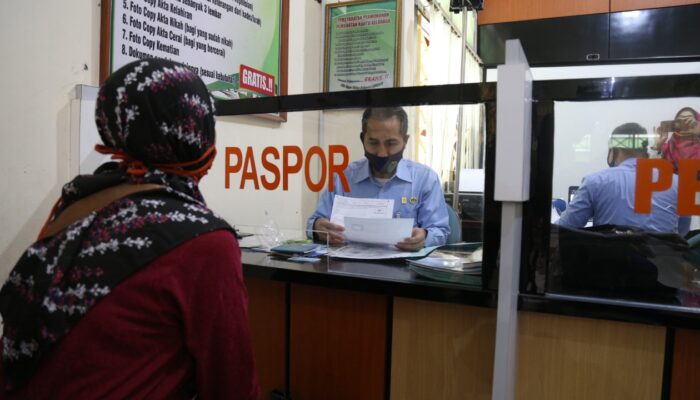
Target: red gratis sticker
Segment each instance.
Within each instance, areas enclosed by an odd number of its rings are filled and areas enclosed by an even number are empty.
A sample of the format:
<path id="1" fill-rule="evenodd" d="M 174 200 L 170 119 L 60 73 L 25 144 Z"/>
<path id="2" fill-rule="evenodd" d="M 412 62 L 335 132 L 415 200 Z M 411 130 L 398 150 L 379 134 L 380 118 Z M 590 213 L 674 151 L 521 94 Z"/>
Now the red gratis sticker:
<path id="1" fill-rule="evenodd" d="M 275 91 L 274 76 L 242 64 L 240 66 L 240 86 L 241 88 L 264 94 L 271 96 L 275 96 Z"/>

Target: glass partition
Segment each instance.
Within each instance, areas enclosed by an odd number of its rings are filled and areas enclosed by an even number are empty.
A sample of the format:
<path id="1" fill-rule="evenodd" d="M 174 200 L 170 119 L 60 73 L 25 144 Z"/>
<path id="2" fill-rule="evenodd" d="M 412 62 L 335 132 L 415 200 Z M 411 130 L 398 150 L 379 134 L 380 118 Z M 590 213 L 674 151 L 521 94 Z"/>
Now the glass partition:
<path id="1" fill-rule="evenodd" d="M 551 200 L 540 199 L 543 213 L 546 204 L 550 224 L 549 251 L 546 270 L 543 257 L 539 257 L 534 280 L 546 293 L 595 297 L 671 305 L 700 306 L 700 247 L 696 246 L 700 224 L 697 208 L 698 166 L 689 160 L 700 160 L 700 96 L 656 99 L 589 101 L 558 101 L 553 104 L 553 142 L 541 135 L 541 146 L 552 149 Z"/>
<path id="2" fill-rule="evenodd" d="M 331 220 L 337 196 L 392 199 L 390 219 L 413 218 L 413 226 L 427 229 L 426 246 L 465 242 L 471 243 L 463 251 L 468 257 L 484 242 L 485 196 L 489 160 L 494 148 L 488 145 L 484 103 L 459 105 L 455 96 L 441 96 L 444 87 L 424 87 L 419 106 L 410 96 L 391 96 L 393 101 L 381 101 L 381 108 L 401 107 L 406 114 L 405 136 L 399 131 L 397 148 L 402 157 L 393 172 L 385 176 L 376 175 L 367 157 L 397 156 L 396 152 L 372 149 L 368 139 L 362 140 L 363 115 L 368 105 L 378 102 L 368 95 L 363 105 L 355 103 L 354 92 L 278 97 L 275 104 L 246 101 L 223 103 L 216 108 L 232 111 L 239 104 L 251 111 L 286 111 L 287 122 L 283 124 L 250 116 L 220 117 L 218 143 L 225 153 L 224 179 L 233 191 L 210 201 L 231 223 L 245 227 L 254 236 L 245 242 L 266 244 L 274 236 L 280 243 L 300 241 L 299 232 L 304 232 L 306 240 L 324 243 L 328 238 L 316 221 L 322 218 Z M 481 261 L 477 270 L 471 257 L 469 273 L 479 279 L 455 278 L 444 275 L 411 273 L 413 278 L 481 286 Z M 226 134 L 228 121 L 250 125 L 249 133 Z M 352 239 L 339 243 L 329 242 L 329 251 L 341 260 L 349 260 L 336 252 L 345 245 L 355 244 Z M 456 94 L 463 96 L 471 89 L 480 96 L 480 85 L 451 85 L 462 89 Z M 365 92 L 393 94 L 410 88 Z M 368 261 L 395 264 L 396 260 L 376 258 Z M 238 200 L 235 208 L 229 207 L 234 192 Z M 454 260 L 461 249 L 454 249 L 450 255 Z M 269 227 L 276 227 L 280 235 L 271 234 Z M 331 182 L 336 196 L 327 194 Z M 395 242 L 383 244 L 396 250 Z M 444 204 L 445 220 L 440 216 Z M 368 187 L 375 189 L 369 197 Z M 314 236 L 314 228 L 321 233 Z M 458 139 L 461 126 L 461 144 Z"/>

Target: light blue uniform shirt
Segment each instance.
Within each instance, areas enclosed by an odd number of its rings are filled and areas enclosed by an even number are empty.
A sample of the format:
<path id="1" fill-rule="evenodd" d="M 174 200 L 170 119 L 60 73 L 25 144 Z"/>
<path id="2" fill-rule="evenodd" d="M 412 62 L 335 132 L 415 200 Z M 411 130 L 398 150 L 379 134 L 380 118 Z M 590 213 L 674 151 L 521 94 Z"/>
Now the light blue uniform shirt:
<path id="1" fill-rule="evenodd" d="M 368 160 L 365 158 L 351 163 L 344 172 L 349 186 L 350 191 L 345 193 L 338 176 L 334 176 L 334 193 L 328 192 L 327 188 L 321 195 L 316 211 L 307 220 L 307 231 L 309 235 L 317 218 L 330 218 L 335 194 L 355 198 L 394 199 L 393 217 L 414 218 L 415 226 L 426 229 L 425 247 L 445 244 L 450 232 L 447 209 L 444 197 L 437 174 L 430 168 L 422 164 L 403 159 L 399 162 L 396 174 L 387 182 L 383 185 L 375 180 L 370 174 Z"/>
<path id="2" fill-rule="evenodd" d="M 690 218 L 679 218 L 677 211 L 678 185 L 678 177 L 674 174 L 672 186 L 668 191 L 652 193 L 652 211 L 648 214 L 641 214 L 634 211 L 635 184 L 637 159 L 626 159 L 618 166 L 599 171 L 585 177 L 583 183 L 576 192 L 573 200 L 566 209 L 557 223 L 563 226 L 577 228 L 585 226 L 589 219 L 593 217 L 593 225 L 615 224 L 635 227 L 648 231 L 686 234 L 689 228 Z"/>

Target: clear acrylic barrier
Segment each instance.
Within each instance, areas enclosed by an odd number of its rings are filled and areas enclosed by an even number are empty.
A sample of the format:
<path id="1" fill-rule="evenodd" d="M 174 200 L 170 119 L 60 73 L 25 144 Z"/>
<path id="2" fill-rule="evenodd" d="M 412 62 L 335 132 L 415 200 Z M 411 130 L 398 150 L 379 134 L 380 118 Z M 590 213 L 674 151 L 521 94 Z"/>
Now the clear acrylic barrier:
<path id="1" fill-rule="evenodd" d="M 276 126 L 250 127 L 250 134 L 242 136 L 223 131 L 217 139 L 217 146 L 225 147 L 223 157 L 226 168 L 212 171 L 213 176 L 204 181 L 203 191 L 210 206 L 233 224 L 253 225 L 262 229 L 272 218 L 280 229 L 304 229 L 306 221 L 316 210 L 323 192 L 344 168 L 365 158 L 365 152 L 360 136 L 364 108 L 323 111 L 320 115 L 317 111 L 289 112 L 285 135 L 280 136 Z M 408 116 L 402 158 L 409 165 L 419 164 L 430 168 L 436 174 L 441 195 L 434 198 L 443 198 L 455 210 L 454 234 L 466 241 L 481 241 L 484 215 L 485 178 L 475 179 L 461 188 L 454 186 L 458 172 L 484 174 L 487 143 L 483 127 L 484 104 L 465 105 L 432 105 L 403 107 Z M 396 214 L 406 216 L 422 205 L 423 197 L 417 188 L 403 190 L 394 197 Z M 458 143 L 457 118 L 461 108 L 464 112 L 462 130 L 462 144 Z M 319 143 L 312 153 L 305 145 Z M 269 233 L 264 235 L 257 229 L 251 233 L 260 234 L 265 238 L 271 237 Z M 221 189 L 222 180 L 227 185 Z M 459 148 L 461 153 L 457 164 Z"/>
<path id="2" fill-rule="evenodd" d="M 275 223 L 270 223 L 263 225 L 234 225 L 239 237 L 239 246 L 242 248 L 253 248 L 268 251 L 275 247 L 285 244 L 292 243 L 314 243 L 325 246 L 329 246 L 327 242 L 320 242 L 309 237 L 306 230 L 280 229 Z M 310 234 L 319 233 L 318 231 L 309 231 Z"/>
<path id="3" fill-rule="evenodd" d="M 271 259 L 286 261 L 302 264 L 311 264 L 327 270 L 328 259 L 326 255 L 329 247 L 328 241 L 323 242 L 309 238 L 306 231 L 296 230 L 280 230 L 272 222 L 265 225 L 236 225 L 235 228 L 239 236 L 239 247 L 243 250 L 263 253 L 267 253 Z M 312 235 L 318 232 L 310 231 Z"/>
<path id="4" fill-rule="evenodd" d="M 341 187 L 339 172 L 365 159 L 365 149 L 361 140 L 364 108 L 346 108 L 321 111 L 296 111 L 287 113 L 287 124 L 282 125 L 289 134 L 280 135 L 276 126 L 261 121 L 260 127 L 251 127 L 248 135 L 219 134 L 217 145 L 226 147 L 224 175 L 211 178 L 216 185 L 226 182 L 226 189 L 204 190 L 210 206 L 243 233 L 251 235 L 240 239 L 241 247 L 259 251 L 268 250 L 291 241 L 308 240 L 305 228 L 309 217 L 328 217 L 333 203 L 323 196 L 332 181 L 336 188 Z M 419 170 L 420 176 L 407 181 L 405 173 L 400 177 L 394 176 L 387 186 L 394 204 L 391 215 L 396 218 L 415 217 L 418 224 L 432 224 L 424 210 L 432 209 L 441 201 L 454 208 L 448 211 L 450 233 L 449 242 L 467 241 L 472 242 L 483 241 L 486 196 L 484 172 L 486 168 L 487 146 L 484 118 L 485 104 L 404 106 L 408 119 L 400 131 L 403 145 L 400 150 L 405 171 Z M 455 184 L 460 171 L 477 171 L 478 176 L 462 188 Z M 373 182 L 363 182 L 362 187 L 354 186 L 336 192 L 350 197 Z M 463 110 L 462 143 L 458 140 L 458 117 Z M 299 144 L 302 139 L 303 143 L 318 144 L 313 153 Z M 374 259 L 372 263 L 393 262 Z M 375 195 L 357 195 L 363 198 Z M 359 257 L 358 262 L 368 261 Z"/>
<path id="5" fill-rule="evenodd" d="M 447 283 L 481 287 L 482 281 L 481 275 L 482 259 L 481 243 L 460 243 L 442 246 L 437 249 L 427 248 L 422 254 L 411 257 L 390 257 L 377 258 L 372 256 L 373 252 L 366 252 L 366 257 L 349 257 L 332 255 L 326 253 L 354 247 L 361 248 L 363 244 L 349 243 L 337 246 L 310 240 L 306 231 L 296 230 L 275 230 L 271 226 L 237 225 L 235 228 L 240 236 L 239 245 L 243 251 L 269 254 L 266 260 L 258 263 L 269 266 L 269 261 L 284 261 L 294 263 L 294 268 L 306 269 L 310 267 L 312 271 L 368 277 L 384 280 L 401 281 L 412 281 L 417 279 L 436 284 Z M 309 231 L 316 238 L 323 236 L 320 231 Z M 283 268 L 289 266 L 282 263 L 275 263 L 274 267 Z M 405 253 L 395 248 L 396 253 Z"/>

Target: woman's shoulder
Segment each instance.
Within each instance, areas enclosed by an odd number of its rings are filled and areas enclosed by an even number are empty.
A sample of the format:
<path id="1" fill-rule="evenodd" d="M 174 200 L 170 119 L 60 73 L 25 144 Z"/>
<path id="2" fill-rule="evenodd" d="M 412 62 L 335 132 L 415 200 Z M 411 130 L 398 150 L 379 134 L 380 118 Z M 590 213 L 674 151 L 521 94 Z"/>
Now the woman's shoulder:
<path id="1" fill-rule="evenodd" d="M 211 255 L 215 256 L 221 252 L 238 251 L 238 243 L 233 232 L 227 229 L 219 229 L 201 234 L 190 239 L 177 247 L 186 247 L 182 250 L 200 252 L 204 255 Z"/>
<path id="2" fill-rule="evenodd" d="M 233 270 L 240 269 L 240 249 L 232 231 L 224 229 L 220 229 L 201 234 L 185 241 L 156 258 L 131 279 L 138 281 L 153 281 L 154 277 L 158 277 L 157 281 L 161 281 L 165 287 L 169 287 L 166 277 L 178 282 L 184 287 L 191 287 L 204 273 L 220 277 L 228 274 Z"/>

